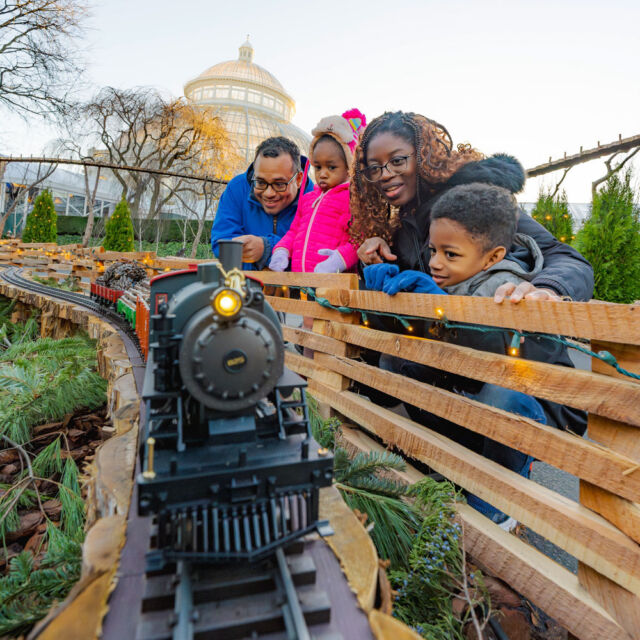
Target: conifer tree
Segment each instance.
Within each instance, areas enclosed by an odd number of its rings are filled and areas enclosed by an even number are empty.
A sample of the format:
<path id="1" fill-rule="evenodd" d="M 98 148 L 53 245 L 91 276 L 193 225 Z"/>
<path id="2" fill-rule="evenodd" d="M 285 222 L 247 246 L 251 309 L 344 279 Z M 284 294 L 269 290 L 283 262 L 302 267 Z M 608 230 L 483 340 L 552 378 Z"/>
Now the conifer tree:
<path id="1" fill-rule="evenodd" d="M 569 210 L 566 192 L 563 190 L 561 195 L 554 196 L 551 191 L 545 191 L 541 189 L 536 205 L 532 212 L 532 217 L 540 223 L 558 239 L 562 242 L 571 243 L 575 238 L 573 227 L 573 218 Z"/>
<path id="2" fill-rule="evenodd" d="M 116 207 L 112 215 L 106 223 L 106 236 L 103 245 L 105 250 L 129 252 L 134 250 L 134 233 L 129 206 L 124 196 Z"/>
<path id="3" fill-rule="evenodd" d="M 28 215 L 26 223 L 22 235 L 22 241 L 26 243 L 56 242 L 57 238 L 57 216 L 51 194 L 48 190 L 44 190 L 38 196 L 35 201 L 33 209 Z"/>
<path id="4" fill-rule="evenodd" d="M 613 174 L 594 197 L 591 212 L 577 238 L 576 247 L 592 264 L 594 271 L 594 298 L 619 303 L 630 303 L 640 299 L 640 216 L 637 206 L 634 202 L 634 193 L 631 183 L 633 173 L 629 170 L 622 174 Z"/>

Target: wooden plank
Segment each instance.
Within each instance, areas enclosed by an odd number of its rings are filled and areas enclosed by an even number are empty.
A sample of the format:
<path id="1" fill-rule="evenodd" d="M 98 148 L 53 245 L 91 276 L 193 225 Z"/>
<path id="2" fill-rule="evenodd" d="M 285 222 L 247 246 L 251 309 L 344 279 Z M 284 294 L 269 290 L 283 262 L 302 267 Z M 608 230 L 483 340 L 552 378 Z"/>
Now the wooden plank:
<path id="1" fill-rule="evenodd" d="M 581 640 L 627 640 L 631 637 L 616 622 L 580 584 L 576 576 L 515 536 L 509 534 L 467 505 L 461 504 L 457 508 L 463 528 L 463 539 L 465 550 L 491 572 L 538 606 Z"/>
<path id="2" fill-rule="evenodd" d="M 637 592 L 633 593 L 613 582 L 595 568 L 579 561 L 578 570 L 578 579 L 589 592 L 635 640 L 640 638 L 640 599 Z M 619 526 L 622 531 L 627 531 L 637 542 L 640 538 L 640 530 L 638 526 L 638 516 L 640 509 L 636 504 L 622 500 L 618 497 L 582 480 L 580 490 L 580 502 L 603 516 L 609 521 Z M 594 424 L 599 435 L 610 433 L 615 435 L 615 440 L 611 448 L 624 455 L 630 455 L 636 464 L 635 471 L 628 472 L 629 477 L 640 474 L 640 456 L 636 455 L 638 437 L 628 433 L 626 425 L 610 420 L 602 420 L 599 416 L 589 415 L 587 434 L 592 437 Z M 608 350 L 615 356 L 622 367 L 629 370 L 640 362 L 640 348 L 592 341 L 593 351 Z M 609 368 L 604 374 L 614 377 L 615 370 Z M 594 359 L 594 368 L 600 368 L 602 363 Z M 618 426 L 626 427 L 619 431 Z"/>
<path id="3" fill-rule="evenodd" d="M 295 372 L 308 378 L 312 377 L 322 383 L 327 388 L 337 392 L 345 389 L 348 381 L 338 374 L 330 370 L 320 366 L 311 358 L 294 353 L 290 351 L 285 351 L 285 365 Z"/>
<path id="4" fill-rule="evenodd" d="M 318 375 L 320 367 L 311 359 L 296 353 L 286 350 L 285 353 L 285 366 L 289 367 L 291 370 L 305 377 L 309 378 L 315 374 Z"/>
<path id="5" fill-rule="evenodd" d="M 580 486 L 580 502 L 601 515 L 638 543 L 640 543 L 640 507 L 637 503 L 620 497 L 587 481 L 581 481 Z"/>
<path id="6" fill-rule="evenodd" d="M 607 342 L 596 342 L 592 344 L 592 350 L 596 352 L 603 351 L 608 351 L 614 356 L 622 367 L 631 372 L 640 375 L 640 349 L 631 345 L 626 345 Z M 629 380 L 630 378 L 619 372 L 609 365 L 597 358 L 592 358 L 592 371 L 600 373 L 624 380 Z"/>
<path id="7" fill-rule="evenodd" d="M 286 341 L 326 353 L 343 356 L 347 355 L 349 347 L 346 343 L 318 334 L 306 329 L 290 327 L 286 325 L 282 325 L 283 336 Z"/>
<path id="8" fill-rule="evenodd" d="M 569 433 L 490 406 L 451 392 L 363 363 L 339 357 L 318 353 L 315 358 L 318 364 L 352 379 L 356 380 L 483 435 L 524 452 L 550 464 L 632 500 L 640 500 L 640 473 L 624 474 L 635 465 L 633 460 Z"/>
<path id="9" fill-rule="evenodd" d="M 562 302 L 527 300 L 514 305 L 507 301 L 499 305 L 493 302 L 493 298 L 400 293 L 392 296 L 379 292 L 370 291 L 318 289 L 316 294 L 326 298 L 334 305 L 367 310 L 436 319 L 442 315 L 452 321 L 546 333 L 632 344 L 640 344 L 640 304 L 629 305 L 608 303 L 592 304 L 585 302 Z"/>
<path id="10" fill-rule="evenodd" d="M 420 460 L 443 475 L 521 522 L 617 583 L 636 594 L 640 593 L 640 547 L 600 516 L 582 506 L 495 463 L 430 430 L 348 391 L 336 392 L 311 379 L 308 391 L 319 400 L 328 402 L 337 410 L 386 442 L 395 445 L 408 456 Z"/>
<path id="11" fill-rule="evenodd" d="M 277 311 L 299 315 L 345 323 L 352 322 L 357 324 L 360 320 L 360 314 L 343 314 L 338 311 L 326 308 L 314 302 L 271 296 L 265 296 L 265 298 L 273 308 Z"/>
<path id="12" fill-rule="evenodd" d="M 246 271 L 244 274 L 254 276 L 260 280 L 265 284 L 272 285 L 315 288 L 320 287 L 354 289 L 358 289 L 358 276 L 354 273 L 327 274 L 319 273 L 281 272 L 263 270 L 265 271 Z"/>
<path id="13" fill-rule="evenodd" d="M 629 636 L 589 594 L 580 584 L 574 575 L 520 539 L 507 533 L 467 505 L 457 503 L 456 508 L 459 519 L 464 528 L 463 539 L 465 550 L 491 572 L 542 609 L 577 637 L 583 640 L 629 640 Z M 343 426 L 336 442 L 346 448 L 350 453 L 375 451 L 382 452 L 385 448 L 358 430 Z M 404 472 L 390 471 L 395 479 L 408 485 L 418 481 L 425 476 L 409 464 Z"/>
<path id="14" fill-rule="evenodd" d="M 336 339 L 452 372 L 520 391 L 526 394 L 547 399 L 640 426 L 640 384 L 631 381 L 615 380 L 610 377 L 585 371 L 484 352 L 469 348 L 433 340 L 401 335 L 338 323 L 330 323 L 327 335 Z"/>
<path id="15" fill-rule="evenodd" d="M 634 594 L 619 586 L 584 563 L 579 563 L 577 576 L 579 582 L 583 587 L 612 617 L 629 635 L 634 640 L 640 640 L 640 599 Z"/>
<path id="16" fill-rule="evenodd" d="M 356 595 L 359 604 L 365 612 L 369 612 L 373 607 L 375 600 L 377 586 L 378 564 L 378 557 L 374 544 L 361 523 L 345 502 L 335 486 L 320 489 L 319 504 L 319 515 L 321 519 L 328 519 L 335 531 L 335 535 L 323 538 L 338 558 L 347 578 L 349 585 Z"/>

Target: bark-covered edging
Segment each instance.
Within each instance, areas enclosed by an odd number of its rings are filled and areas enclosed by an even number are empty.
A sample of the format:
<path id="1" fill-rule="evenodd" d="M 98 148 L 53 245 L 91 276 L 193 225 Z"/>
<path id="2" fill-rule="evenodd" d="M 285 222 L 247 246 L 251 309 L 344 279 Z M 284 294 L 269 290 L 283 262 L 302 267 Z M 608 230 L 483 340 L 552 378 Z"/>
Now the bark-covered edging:
<path id="1" fill-rule="evenodd" d="M 106 322 L 81 307 L 16 287 L 0 281 L 0 295 L 18 300 L 12 319 L 16 321 L 27 315 L 33 307 L 41 310 L 41 337 L 61 338 L 79 329 L 85 330 L 89 336 L 97 341 L 99 374 L 108 381 L 107 402 L 114 430 L 113 435 L 96 449 L 95 459 L 84 476 L 87 514 L 87 533 L 83 546 L 83 561 L 81 577 L 64 601 L 54 608 L 29 634 L 28 638 L 82 640 L 98 637 L 107 607 L 107 600 L 115 585 L 115 578 L 121 550 L 125 541 L 126 523 L 133 487 L 138 430 L 139 406 L 132 366 L 124 344 L 117 331 Z"/>

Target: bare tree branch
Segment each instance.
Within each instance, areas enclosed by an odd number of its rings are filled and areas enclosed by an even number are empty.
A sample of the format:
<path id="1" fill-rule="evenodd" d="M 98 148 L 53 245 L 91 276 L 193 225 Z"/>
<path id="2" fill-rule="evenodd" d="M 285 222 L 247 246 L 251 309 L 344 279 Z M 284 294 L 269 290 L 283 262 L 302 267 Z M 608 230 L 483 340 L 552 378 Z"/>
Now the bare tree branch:
<path id="1" fill-rule="evenodd" d="M 76 88 L 83 69 L 78 43 L 82 33 L 84 20 L 88 14 L 86 0 L 0 0 L 0 105 L 22 116 L 31 115 L 48 115 L 66 109 L 70 90 Z"/>
<path id="2" fill-rule="evenodd" d="M 569 171 L 572 167 L 567 167 L 566 169 L 565 167 L 563 174 L 561 178 L 557 183 L 554 190 L 550 195 L 551 199 L 553 200 L 557 194 L 562 183 L 566 177 Z"/>
<path id="3" fill-rule="evenodd" d="M 27 185 L 27 168 L 25 168 L 25 173 L 22 183 L 13 194 L 13 200 L 0 219 L 0 237 L 2 236 L 6 222 L 17 206 L 20 202 L 24 194 L 29 192 L 53 174 L 57 167 L 56 163 L 44 168 L 42 175 L 40 172 L 44 165 L 39 165 L 35 180 Z"/>
<path id="4" fill-rule="evenodd" d="M 635 149 L 628 153 L 620 163 L 616 165 L 612 165 L 614 160 L 621 152 L 616 152 L 605 161 L 605 164 L 607 171 L 605 175 L 592 182 L 592 199 L 594 199 L 597 193 L 597 187 L 608 180 L 612 176 L 620 171 L 625 165 L 631 159 L 640 151 L 640 147 L 636 147 Z"/>

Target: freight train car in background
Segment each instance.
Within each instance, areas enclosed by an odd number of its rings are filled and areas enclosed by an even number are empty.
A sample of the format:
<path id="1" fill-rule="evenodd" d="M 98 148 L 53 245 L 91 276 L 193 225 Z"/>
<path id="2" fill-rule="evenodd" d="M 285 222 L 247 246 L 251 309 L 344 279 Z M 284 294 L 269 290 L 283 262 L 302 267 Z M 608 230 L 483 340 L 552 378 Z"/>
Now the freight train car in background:
<path id="1" fill-rule="evenodd" d="M 114 310 L 125 318 L 137 335 L 141 351 L 146 359 L 148 352 L 149 316 L 149 308 L 150 284 L 147 279 L 139 280 L 126 288 L 114 288 L 100 282 L 102 278 L 90 285 L 90 296 L 92 300 L 96 301 L 106 308 Z M 139 265 L 127 262 L 113 264 L 109 269 L 117 271 L 119 267 L 126 267 L 131 273 L 131 266 L 142 269 Z M 126 278 L 115 281 L 130 283 L 130 278 Z"/>

